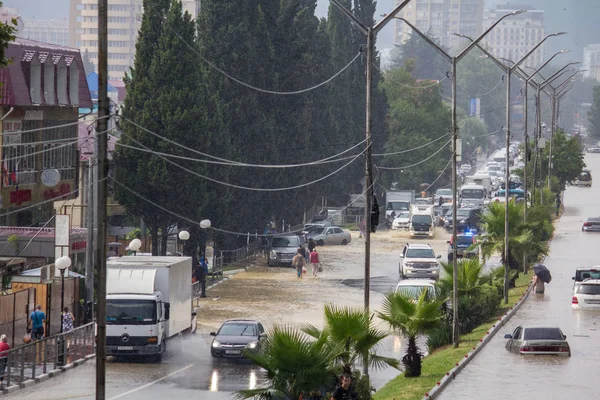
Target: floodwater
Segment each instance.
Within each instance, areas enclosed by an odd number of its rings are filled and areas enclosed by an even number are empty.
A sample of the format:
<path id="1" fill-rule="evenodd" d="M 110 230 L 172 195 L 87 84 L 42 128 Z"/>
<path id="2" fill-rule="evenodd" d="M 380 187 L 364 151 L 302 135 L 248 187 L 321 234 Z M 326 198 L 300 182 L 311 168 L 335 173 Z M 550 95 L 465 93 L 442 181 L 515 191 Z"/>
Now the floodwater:
<path id="1" fill-rule="evenodd" d="M 501 398 L 537 400 L 566 399 L 589 399 L 598 397 L 597 376 L 600 366 L 600 313 L 575 311 L 571 310 L 571 303 L 574 271 L 578 267 L 600 265 L 600 253 L 598 249 L 600 234 L 580 231 L 583 221 L 589 217 L 600 215 L 600 185 L 591 188 L 568 187 L 564 199 L 565 211 L 558 224 L 555 238 L 551 245 L 551 252 L 544 262 L 554 277 L 543 295 L 532 294 L 526 302 L 505 326 L 444 391 L 439 398 L 451 400 L 462 399 L 498 399 L 501 392 Z M 572 358 L 562 358 L 547 356 L 522 356 L 506 352 L 504 348 L 505 343 L 504 334 L 511 333 L 517 326 L 526 324 L 558 325 L 566 335 L 572 350 Z M 588 167 L 596 176 L 600 176 L 600 154 L 587 154 L 586 161 Z"/>

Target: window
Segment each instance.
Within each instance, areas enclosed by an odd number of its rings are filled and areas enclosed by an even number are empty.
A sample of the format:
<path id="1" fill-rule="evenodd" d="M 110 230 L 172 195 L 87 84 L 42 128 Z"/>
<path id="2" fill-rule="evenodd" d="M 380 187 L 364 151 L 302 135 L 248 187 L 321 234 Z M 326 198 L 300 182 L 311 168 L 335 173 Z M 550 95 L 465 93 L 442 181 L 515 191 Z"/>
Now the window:
<path id="1" fill-rule="evenodd" d="M 42 92 L 41 83 L 41 73 L 42 67 L 36 54 L 33 58 L 30 64 L 30 85 L 29 89 L 31 102 L 34 104 L 41 104 L 41 90 Z"/>
<path id="2" fill-rule="evenodd" d="M 72 105 L 79 105 L 79 66 L 77 61 L 73 59 L 73 61 L 69 68 L 70 73 L 69 82 L 70 82 L 69 87 L 69 93 L 70 101 Z"/>
<path id="3" fill-rule="evenodd" d="M 50 57 L 44 64 L 44 94 L 45 104 L 52 105 L 56 104 L 55 83 L 55 72 L 54 65 Z"/>

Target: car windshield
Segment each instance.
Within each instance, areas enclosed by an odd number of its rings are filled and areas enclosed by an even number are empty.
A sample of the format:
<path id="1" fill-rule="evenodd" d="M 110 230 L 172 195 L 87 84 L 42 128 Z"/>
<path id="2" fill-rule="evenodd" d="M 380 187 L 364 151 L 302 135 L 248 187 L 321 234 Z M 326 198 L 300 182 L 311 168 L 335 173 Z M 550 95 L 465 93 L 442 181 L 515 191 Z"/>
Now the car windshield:
<path id="1" fill-rule="evenodd" d="M 600 295 L 600 285 L 598 284 L 588 284 L 584 283 L 580 285 L 578 290 L 577 291 L 578 294 L 595 295 Z"/>
<path id="2" fill-rule="evenodd" d="M 242 323 L 227 323 L 222 326 L 218 332 L 218 335 L 237 336 L 257 336 L 256 330 L 256 326 L 254 324 Z"/>
<path id="3" fill-rule="evenodd" d="M 431 224 L 432 220 L 431 216 L 429 215 L 413 215 L 412 219 L 412 223 L 415 224 L 415 223 L 424 224 Z"/>
<path id="4" fill-rule="evenodd" d="M 580 282 L 586 279 L 600 279 L 600 270 L 578 270 L 576 273 L 575 280 L 579 282 Z"/>
<path id="5" fill-rule="evenodd" d="M 397 210 L 395 211 L 401 210 L 399 211 L 405 210 L 405 211 L 409 210 L 409 202 L 388 202 L 387 205 L 387 210 Z"/>
<path id="6" fill-rule="evenodd" d="M 458 210 L 457 211 L 457 218 L 468 218 L 470 215 L 470 210 L 466 209 L 460 209 Z"/>
<path id="7" fill-rule="evenodd" d="M 561 332 L 558 328 L 526 328 L 524 334 L 524 340 L 564 340 L 563 336 Z"/>
<path id="8" fill-rule="evenodd" d="M 309 230 L 309 232 L 310 234 L 317 235 L 323 234 L 326 228 L 320 227 L 314 227 Z"/>
<path id="9" fill-rule="evenodd" d="M 473 239 L 472 236 L 457 236 L 457 244 L 460 245 L 470 245 L 473 243 Z"/>
<path id="10" fill-rule="evenodd" d="M 435 194 L 437 196 L 451 196 L 452 194 L 452 193 L 451 189 L 438 189 Z"/>
<path id="11" fill-rule="evenodd" d="M 484 190 L 482 189 L 462 189 L 461 194 L 463 198 L 472 199 L 482 199 L 484 196 Z"/>
<path id="12" fill-rule="evenodd" d="M 433 249 L 428 248 L 416 249 L 414 248 L 410 249 L 411 248 L 407 249 L 405 257 L 408 258 L 435 258 L 435 254 L 433 250 Z"/>
<path id="13" fill-rule="evenodd" d="M 107 324 L 114 324 L 124 323 L 128 324 L 152 324 L 156 322 L 156 302 L 151 300 L 137 300 L 115 299 L 108 299 L 106 306 Z"/>
<path id="14" fill-rule="evenodd" d="M 423 291 L 423 290 L 427 290 L 428 297 L 434 297 L 435 293 L 434 287 L 427 285 L 428 286 L 414 285 L 409 286 L 399 286 L 395 292 L 400 293 L 412 299 L 418 299 Z"/>
<path id="15" fill-rule="evenodd" d="M 299 247 L 300 243 L 299 238 L 295 237 L 273 237 L 272 242 L 272 247 Z"/>

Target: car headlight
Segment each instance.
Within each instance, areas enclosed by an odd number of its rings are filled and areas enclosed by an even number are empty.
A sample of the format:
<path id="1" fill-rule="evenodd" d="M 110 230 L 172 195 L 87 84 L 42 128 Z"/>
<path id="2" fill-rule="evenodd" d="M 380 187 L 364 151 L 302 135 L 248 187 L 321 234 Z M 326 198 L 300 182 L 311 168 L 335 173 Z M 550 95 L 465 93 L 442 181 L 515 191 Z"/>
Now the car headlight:
<path id="1" fill-rule="evenodd" d="M 464 223 L 463 224 L 467 222 L 467 220 L 461 220 L 460 223 Z"/>
<path id="2" fill-rule="evenodd" d="M 413 267 L 414 265 L 415 264 L 411 262 L 407 262 L 403 264 L 407 267 Z"/>
<path id="3" fill-rule="evenodd" d="M 258 341 L 255 341 L 251 342 L 247 344 L 247 348 L 251 349 L 255 349 L 258 345 Z"/>
<path id="4" fill-rule="evenodd" d="M 219 348 L 221 345 L 218 341 L 214 340 L 213 339 L 212 346 L 214 348 Z"/>
<path id="5" fill-rule="evenodd" d="M 270 258 L 277 258 L 277 254 L 276 251 L 272 250 L 270 252 Z"/>

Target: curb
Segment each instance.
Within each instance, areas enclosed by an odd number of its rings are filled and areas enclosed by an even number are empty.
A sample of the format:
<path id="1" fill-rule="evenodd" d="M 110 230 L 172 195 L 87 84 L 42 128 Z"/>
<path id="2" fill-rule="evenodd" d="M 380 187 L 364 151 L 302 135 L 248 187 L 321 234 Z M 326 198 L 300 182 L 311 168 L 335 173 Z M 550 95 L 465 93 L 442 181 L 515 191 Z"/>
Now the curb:
<path id="1" fill-rule="evenodd" d="M 33 379 L 29 379 L 19 384 L 14 384 L 1 390 L 0 391 L 0 397 L 13 393 L 21 389 L 25 388 L 30 387 L 36 384 L 61 375 L 63 373 L 78 366 L 83 364 L 90 359 L 95 358 L 95 354 L 91 354 L 83 358 L 76 360 L 71 363 L 53 370 L 47 372 L 47 373 L 38 375 Z"/>
<path id="2" fill-rule="evenodd" d="M 492 327 L 479 342 L 469 353 L 465 354 L 464 358 L 460 361 L 449 371 L 446 374 L 429 392 L 424 395 L 423 400 L 428 400 L 435 399 L 456 377 L 469 363 L 474 357 L 493 337 L 517 311 L 522 305 L 528 297 L 534 287 L 533 280 L 528 284 L 528 288 L 519 301 L 512 306 L 506 314 L 498 318 L 498 322 L 492 326 Z"/>

